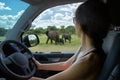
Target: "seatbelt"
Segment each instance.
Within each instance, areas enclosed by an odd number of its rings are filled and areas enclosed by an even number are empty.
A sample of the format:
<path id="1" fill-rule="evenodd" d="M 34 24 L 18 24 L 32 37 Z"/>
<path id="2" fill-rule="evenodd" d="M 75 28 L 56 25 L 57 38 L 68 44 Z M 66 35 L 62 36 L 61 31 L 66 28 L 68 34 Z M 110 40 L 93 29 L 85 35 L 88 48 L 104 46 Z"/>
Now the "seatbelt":
<path id="1" fill-rule="evenodd" d="M 113 70 L 108 79 L 109 80 L 120 80 L 120 64 L 116 66 Z"/>

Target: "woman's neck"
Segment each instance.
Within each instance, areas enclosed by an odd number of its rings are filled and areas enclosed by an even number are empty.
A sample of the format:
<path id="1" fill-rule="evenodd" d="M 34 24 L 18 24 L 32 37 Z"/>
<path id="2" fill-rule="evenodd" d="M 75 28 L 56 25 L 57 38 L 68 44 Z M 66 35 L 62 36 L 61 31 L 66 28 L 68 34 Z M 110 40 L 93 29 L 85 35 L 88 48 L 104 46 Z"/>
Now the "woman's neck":
<path id="1" fill-rule="evenodd" d="M 93 41 L 85 34 L 81 34 L 81 41 L 82 45 L 80 46 L 82 46 L 82 50 L 80 51 L 86 51 L 92 48 L 94 48 Z"/>

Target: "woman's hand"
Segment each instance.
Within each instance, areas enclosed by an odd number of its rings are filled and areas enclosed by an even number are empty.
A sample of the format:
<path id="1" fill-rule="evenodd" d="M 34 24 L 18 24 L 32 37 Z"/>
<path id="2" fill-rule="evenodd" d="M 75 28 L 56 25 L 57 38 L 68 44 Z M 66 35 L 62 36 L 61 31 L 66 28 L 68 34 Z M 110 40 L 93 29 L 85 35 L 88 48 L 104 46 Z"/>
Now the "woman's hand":
<path id="1" fill-rule="evenodd" d="M 40 70 L 41 63 L 34 58 L 32 58 L 36 65 L 37 65 L 37 69 Z"/>

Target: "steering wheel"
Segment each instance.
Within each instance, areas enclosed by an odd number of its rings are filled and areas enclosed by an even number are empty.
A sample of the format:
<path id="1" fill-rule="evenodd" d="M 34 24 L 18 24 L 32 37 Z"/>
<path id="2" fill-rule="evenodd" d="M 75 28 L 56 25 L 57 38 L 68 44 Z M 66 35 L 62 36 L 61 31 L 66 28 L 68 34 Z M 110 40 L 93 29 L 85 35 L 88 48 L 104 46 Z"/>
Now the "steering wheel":
<path id="1" fill-rule="evenodd" d="M 33 56 L 30 50 L 26 47 L 20 43 L 16 41 L 12 40 L 7 40 L 2 42 L 1 41 L 0 48 L 0 67 L 2 71 L 6 74 L 15 78 L 23 79 L 27 79 L 34 75 L 34 74 L 36 71 L 36 66 L 34 60 L 32 58 Z"/>

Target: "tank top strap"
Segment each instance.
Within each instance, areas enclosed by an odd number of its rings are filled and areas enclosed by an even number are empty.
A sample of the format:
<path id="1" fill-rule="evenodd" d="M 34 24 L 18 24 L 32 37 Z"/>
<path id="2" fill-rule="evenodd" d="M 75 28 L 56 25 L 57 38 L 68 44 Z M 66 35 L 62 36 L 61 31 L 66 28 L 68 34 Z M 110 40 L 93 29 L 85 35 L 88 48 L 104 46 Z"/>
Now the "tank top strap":
<path id="1" fill-rule="evenodd" d="M 92 48 L 90 49 L 84 52 L 86 53 L 80 57 L 83 57 L 96 50 L 95 48 Z M 78 50 L 75 60 L 74 58 L 73 64 L 75 61 L 76 61 L 78 56 L 81 51 L 82 47 Z"/>
<path id="2" fill-rule="evenodd" d="M 90 49 L 86 51 L 85 51 L 84 55 L 80 56 L 83 57 L 96 50 L 96 48 L 92 48 Z"/>
<path id="3" fill-rule="evenodd" d="M 78 56 L 81 51 L 82 47 L 80 47 L 76 54 L 76 56 L 74 60 L 73 59 L 73 64 L 75 62 Z"/>

